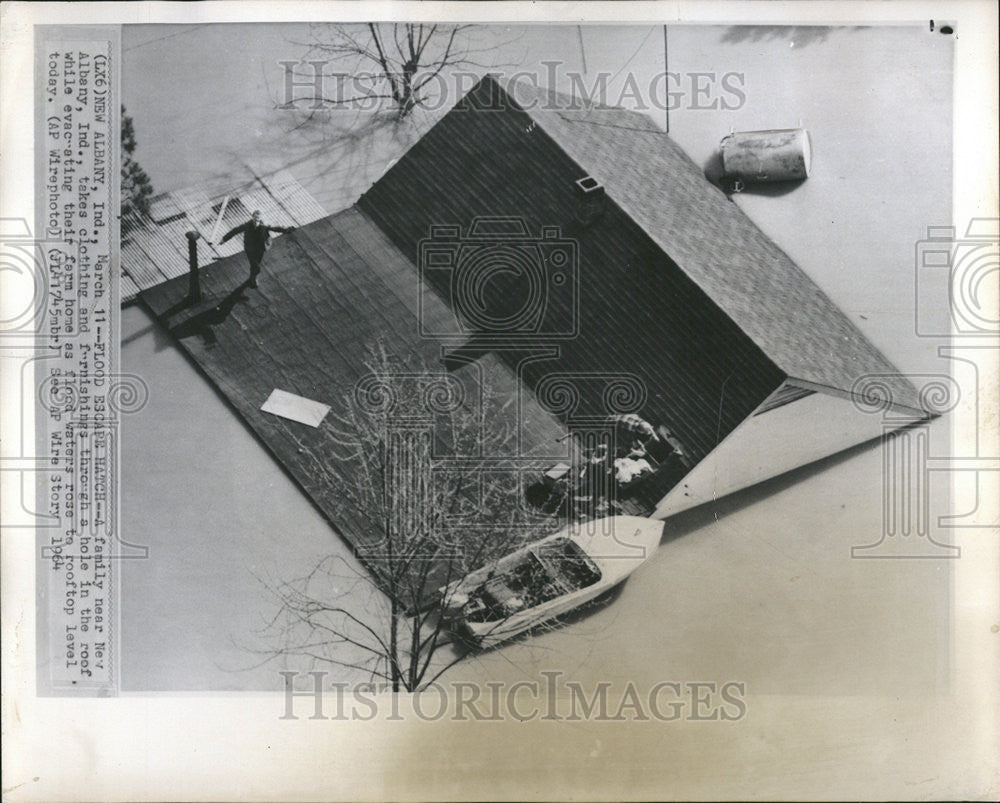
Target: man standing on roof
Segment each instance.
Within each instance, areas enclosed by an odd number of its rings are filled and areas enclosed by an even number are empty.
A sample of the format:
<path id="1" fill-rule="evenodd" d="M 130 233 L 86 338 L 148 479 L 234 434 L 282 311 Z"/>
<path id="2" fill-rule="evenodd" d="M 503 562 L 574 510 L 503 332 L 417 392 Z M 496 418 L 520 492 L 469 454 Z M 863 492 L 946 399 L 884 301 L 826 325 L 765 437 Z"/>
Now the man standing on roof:
<path id="1" fill-rule="evenodd" d="M 260 210 L 255 210 L 250 221 L 235 227 L 226 233 L 220 242 L 224 243 L 239 233 L 243 234 L 244 250 L 250 264 L 250 287 L 258 287 L 257 278 L 261 269 L 261 264 L 265 254 L 271 243 L 271 232 L 287 233 L 293 231 L 295 227 L 280 227 L 264 225 Z"/>

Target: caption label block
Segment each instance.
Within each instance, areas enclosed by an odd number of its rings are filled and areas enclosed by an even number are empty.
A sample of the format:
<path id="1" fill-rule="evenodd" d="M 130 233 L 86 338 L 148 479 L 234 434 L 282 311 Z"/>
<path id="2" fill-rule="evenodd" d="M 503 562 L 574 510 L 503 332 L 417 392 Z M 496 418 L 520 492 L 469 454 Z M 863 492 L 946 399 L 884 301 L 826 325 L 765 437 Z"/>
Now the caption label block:
<path id="1" fill-rule="evenodd" d="M 47 601 L 43 616 L 49 666 L 42 669 L 51 690 L 115 691 L 116 611 L 116 492 L 118 457 L 118 421 L 124 390 L 118 369 L 117 286 L 112 270 L 117 234 L 115 199 L 119 180 L 116 157 L 118 113 L 112 71 L 116 39 L 61 39 L 43 32 L 37 41 L 43 79 L 38 94 L 42 136 L 37 143 L 36 157 L 40 168 L 38 193 L 48 295 L 45 318 L 36 344 L 41 357 L 35 361 L 34 378 L 39 404 L 37 422 L 48 462 L 43 509 L 50 524 L 40 531 L 41 574 Z"/>

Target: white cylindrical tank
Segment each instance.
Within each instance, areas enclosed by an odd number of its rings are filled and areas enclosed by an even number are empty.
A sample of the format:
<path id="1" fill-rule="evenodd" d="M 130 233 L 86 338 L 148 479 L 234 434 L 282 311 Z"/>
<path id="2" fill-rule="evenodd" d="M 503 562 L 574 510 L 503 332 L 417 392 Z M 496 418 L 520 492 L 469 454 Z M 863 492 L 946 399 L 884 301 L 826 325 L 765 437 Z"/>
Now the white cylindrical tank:
<path id="1" fill-rule="evenodd" d="M 808 177 L 811 165 L 811 142 L 808 130 L 801 128 L 742 132 L 733 132 L 721 140 L 720 148 L 725 178 L 746 182 L 767 182 L 801 180 Z"/>

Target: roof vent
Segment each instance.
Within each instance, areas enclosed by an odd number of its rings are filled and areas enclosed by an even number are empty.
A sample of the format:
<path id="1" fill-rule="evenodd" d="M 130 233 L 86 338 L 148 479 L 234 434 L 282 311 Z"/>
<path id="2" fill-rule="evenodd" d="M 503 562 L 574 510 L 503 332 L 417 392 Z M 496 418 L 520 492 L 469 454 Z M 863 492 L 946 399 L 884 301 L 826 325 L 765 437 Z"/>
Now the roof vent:
<path id="1" fill-rule="evenodd" d="M 577 199 L 576 218 L 581 224 L 586 226 L 593 222 L 603 214 L 605 206 L 605 188 L 596 179 L 589 175 L 575 181 L 575 192 Z"/>

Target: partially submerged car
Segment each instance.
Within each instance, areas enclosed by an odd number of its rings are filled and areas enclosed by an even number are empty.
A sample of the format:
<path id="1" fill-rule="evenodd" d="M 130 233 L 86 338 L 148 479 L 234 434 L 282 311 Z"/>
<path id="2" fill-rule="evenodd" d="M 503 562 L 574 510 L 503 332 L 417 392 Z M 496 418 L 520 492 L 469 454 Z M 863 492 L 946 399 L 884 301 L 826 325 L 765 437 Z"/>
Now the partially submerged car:
<path id="1" fill-rule="evenodd" d="M 528 545 L 455 581 L 442 591 L 445 613 L 460 636 L 481 648 L 494 646 L 557 616 L 564 614 L 597 597 L 625 579 L 649 557 L 658 546 L 664 529 L 663 521 L 631 516 L 616 516 L 576 523 L 552 535 Z"/>

